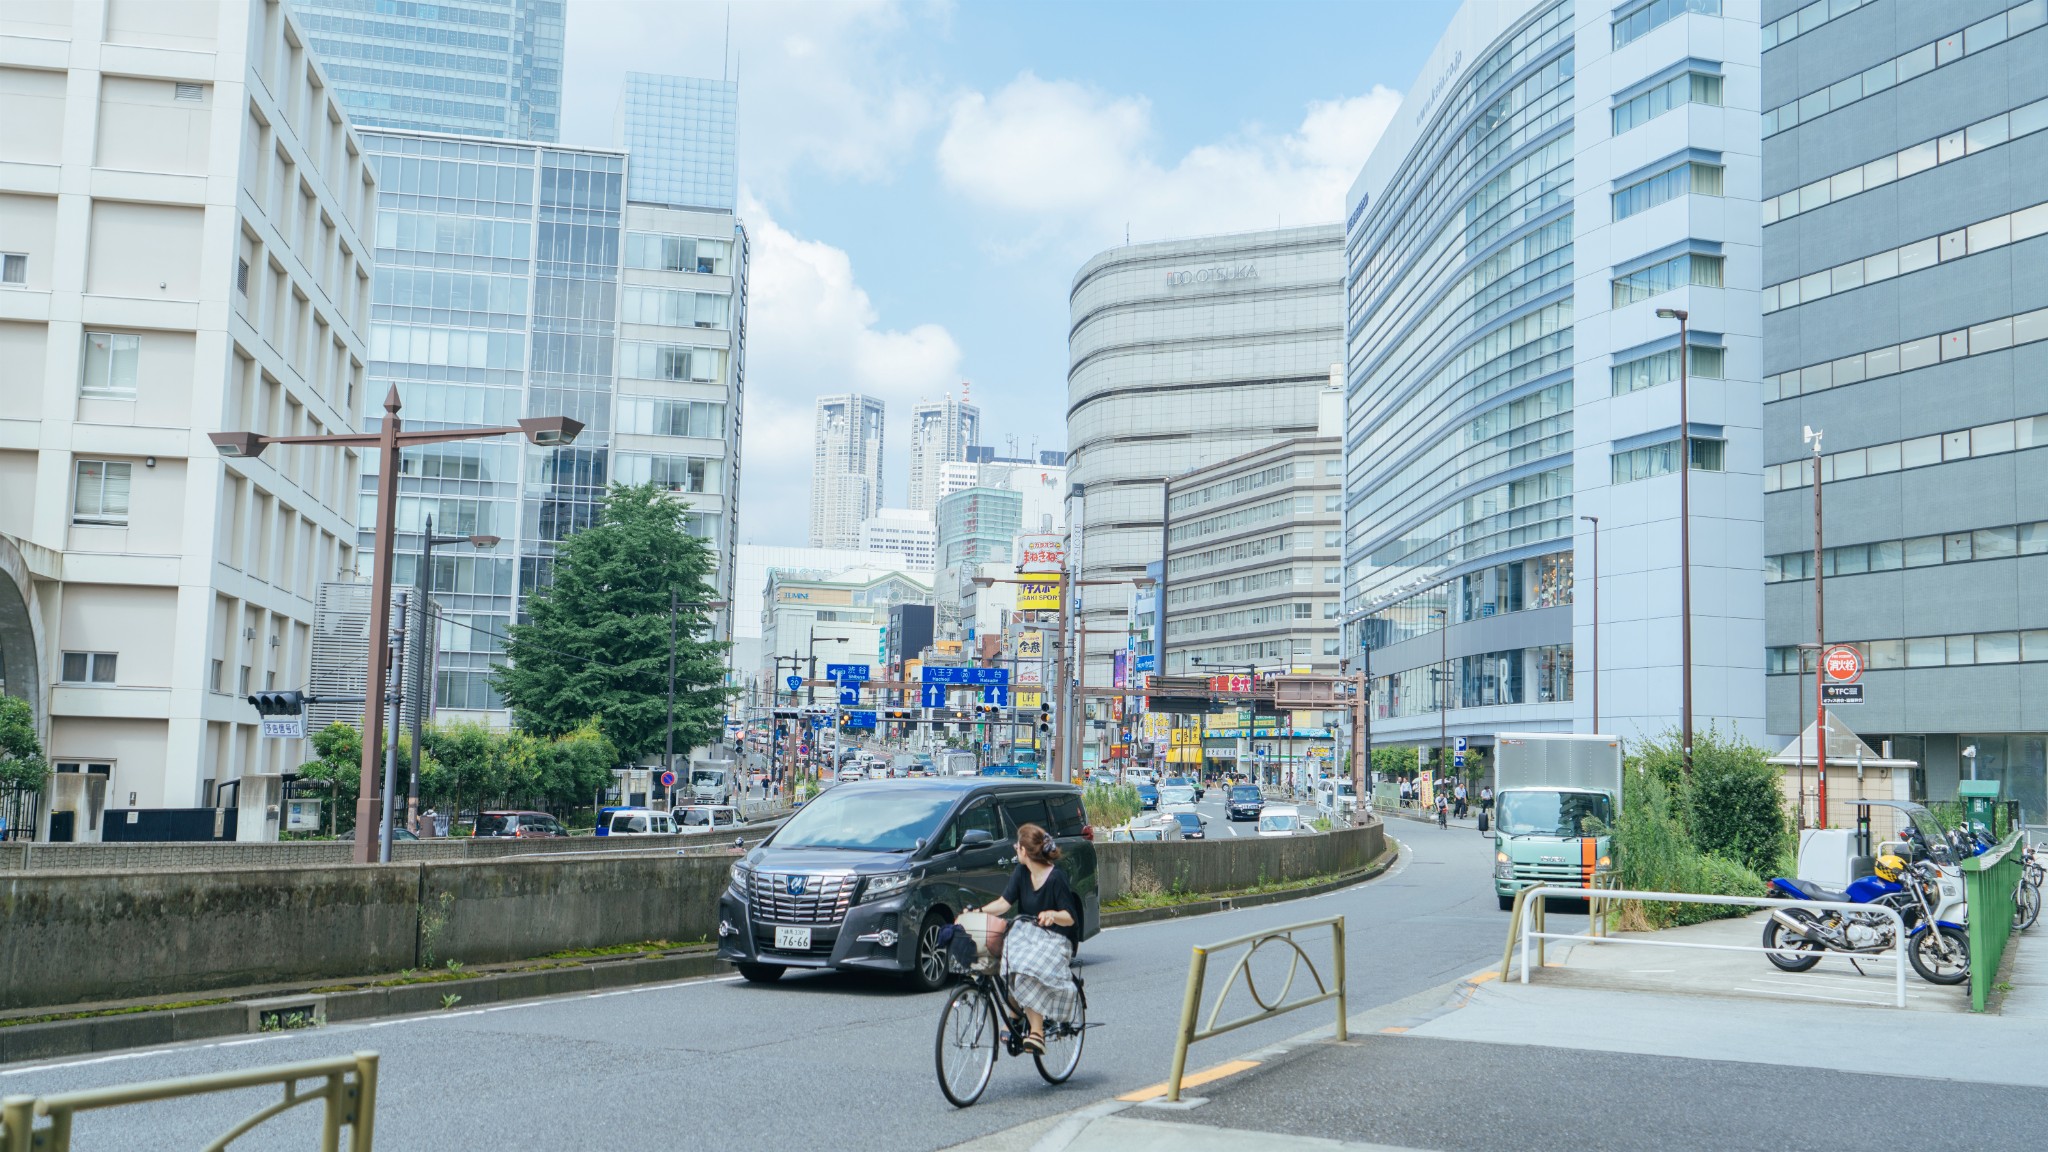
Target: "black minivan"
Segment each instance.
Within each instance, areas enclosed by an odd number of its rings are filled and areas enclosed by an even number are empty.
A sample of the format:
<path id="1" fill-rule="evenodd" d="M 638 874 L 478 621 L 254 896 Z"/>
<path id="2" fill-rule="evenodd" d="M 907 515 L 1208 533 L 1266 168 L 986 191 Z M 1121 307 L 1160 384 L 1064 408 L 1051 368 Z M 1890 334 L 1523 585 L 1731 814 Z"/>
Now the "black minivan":
<path id="1" fill-rule="evenodd" d="M 1099 894 L 1094 845 L 1078 787 L 1036 781 L 981 777 L 935 777 L 926 779 L 857 782 L 836 786 L 805 805 L 760 845 L 735 862 L 719 906 L 718 953 L 751 982 L 773 982 L 789 968 L 830 968 L 904 973 L 919 990 L 937 989 L 948 975 L 938 933 L 957 913 L 1000 897 L 1016 864 L 1014 837 L 1021 824 L 1036 823 L 1052 833 L 1063 853 L 1060 865 L 1083 905 L 1083 939 L 1100 931 Z"/>

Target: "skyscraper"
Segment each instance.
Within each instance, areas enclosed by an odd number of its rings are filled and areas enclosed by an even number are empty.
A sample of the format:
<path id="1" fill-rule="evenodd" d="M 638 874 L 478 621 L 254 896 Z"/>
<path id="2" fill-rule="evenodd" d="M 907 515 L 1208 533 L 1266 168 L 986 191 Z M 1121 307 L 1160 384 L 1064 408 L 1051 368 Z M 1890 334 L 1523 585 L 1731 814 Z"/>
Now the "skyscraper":
<path id="1" fill-rule="evenodd" d="M 459 4 L 414 3 L 401 0 L 292 0 L 292 6 L 352 122 L 359 126 L 446 132 L 494 138 L 552 142 L 558 139 L 564 36 L 564 0 L 464 0 Z"/>
<path id="2" fill-rule="evenodd" d="M 812 483 L 810 541 L 812 547 L 860 549 L 862 522 L 874 513 L 881 503 L 884 402 L 855 393 L 820 397 L 816 401 L 815 446 Z"/>
<path id="3" fill-rule="evenodd" d="M 912 409 L 909 474 L 908 507 L 927 512 L 935 511 L 941 495 L 941 473 L 943 464 L 967 459 L 969 447 L 978 443 L 980 428 L 979 409 L 963 400 L 948 396 L 936 402 L 921 402 Z"/>

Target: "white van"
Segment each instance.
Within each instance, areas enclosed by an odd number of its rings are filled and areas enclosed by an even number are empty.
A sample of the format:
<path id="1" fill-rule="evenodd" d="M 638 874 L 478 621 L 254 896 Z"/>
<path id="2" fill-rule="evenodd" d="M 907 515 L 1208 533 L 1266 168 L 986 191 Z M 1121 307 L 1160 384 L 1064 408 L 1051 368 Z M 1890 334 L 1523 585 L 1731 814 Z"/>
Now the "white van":
<path id="1" fill-rule="evenodd" d="M 1330 820 L 1333 825 L 1347 824 L 1357 807 L 1357 795 L 1354 783 L 1349 778 L 1329 777 L 1319 782 L 1316 792 L 1316 803 L 1318 814 Z"/>
<path id="2" fill-rule="evenodd" d="M 690 805 L 674 810 L 675 831 L 685 834 L 696 834 L 727 831 L 736 829 L 742 821 L 738 808 L 727 805 Z"/>
<path id="3" fill-rule="evenodd" d="M 606 834 L 610 837 L 663 835 L 673 835 L 676 831 L 675 823 L 669 813 L 643 809 L 624 809 L 612 812 Z"/>

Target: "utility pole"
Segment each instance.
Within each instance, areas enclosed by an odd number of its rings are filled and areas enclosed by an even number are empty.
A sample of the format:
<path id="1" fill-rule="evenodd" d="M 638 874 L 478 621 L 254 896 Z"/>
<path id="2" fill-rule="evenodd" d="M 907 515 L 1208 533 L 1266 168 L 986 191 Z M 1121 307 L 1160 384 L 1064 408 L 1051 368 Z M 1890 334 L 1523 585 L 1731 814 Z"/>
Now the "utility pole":
<path id="1" fill-rule="evenodd" d="M 1689 530 L 1690 524 L 1689 487 L 1691 445 L 1688 403 L 1689 337 L 1689 312 L 1682 310 L 1661 307 L 1656 313 L 1660 318 L 1677 320 L 1679 324 L 1678 362 L 1679 372 L 1680 573 L 1681 597 L 1682 754 L 1685 773 L 1690 777 L 1693 760 L 1693 709 L 1690 592 Z"/>
<path id="2" fill-rule="evenodd" d="M 1806 427 L 1803 436 L 1812 447 L 1813 535 L 1814 640 L 1817 661 L 1815 681 L 1816 695 L 1817 793 L 1817 827 L 1824 829 L 1828 826 L 1827 811 L 1827 717 L 1824 692 L 1826 645 L 1824 621 L 1823 567 L 1822 431 Z"/>

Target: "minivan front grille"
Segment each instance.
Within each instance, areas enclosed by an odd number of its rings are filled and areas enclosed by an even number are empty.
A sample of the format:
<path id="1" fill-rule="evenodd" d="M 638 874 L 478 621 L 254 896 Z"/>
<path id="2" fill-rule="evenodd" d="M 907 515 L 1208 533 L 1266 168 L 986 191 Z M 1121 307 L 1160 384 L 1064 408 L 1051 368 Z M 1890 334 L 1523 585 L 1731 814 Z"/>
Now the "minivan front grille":
<path id="1" fill-rule="evenodd" d="M 761 872 L 754 873 L 751 896 L 756 918 L 767 922 L 796 925 L 807 924 L 838 924 L 845 919 L 858 878 L 851 872 L 818 873 Z M 801 893 L 791 893 L 790 886 L 791 877 L 801 877 Z"/>

